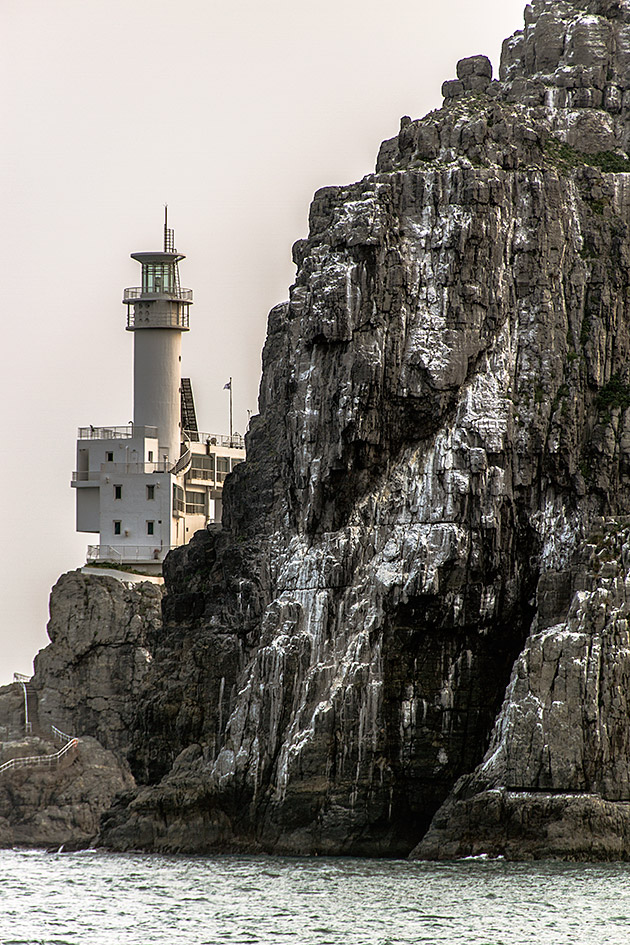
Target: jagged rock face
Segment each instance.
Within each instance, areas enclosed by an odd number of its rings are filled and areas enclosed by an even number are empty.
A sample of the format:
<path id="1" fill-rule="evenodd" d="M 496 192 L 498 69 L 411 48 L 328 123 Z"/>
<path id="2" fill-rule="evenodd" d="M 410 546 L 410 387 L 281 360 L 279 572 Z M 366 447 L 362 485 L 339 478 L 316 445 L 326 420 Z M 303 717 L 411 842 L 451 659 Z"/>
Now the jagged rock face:
<path id="1" fill-rule="evenodd" d="M 601 801 L 600 822 L 627 794 L 628 714 L 617 687 L 625 677 L 622 572 L 600 623 L 600 576 L 582 587 L 588 538 L 600 517 L 630 514 L 630 336 L 627 308 L 630 265 L 630 162 L 622 151 L 628 139 L 630 14 L 626 3 L 537 2 L 526 8 L 526 29 L 505 43 L 499 81 L 492 81 L 488 60 L 477 55 L 459 64 L 457 79 L 445 84 L 445 107 L 416 122 L 403 118 L 398 136 L 382 144 L 376 172 L 355 185 L 319 190 L 311 208 L 309 238 L 293 247 L 298 272 L 288 302 L 272 310 L 263 358 L 260 410 L 248 437 L 248 458 L 225 483 L 223 531 L 201 535 L 166 560 L 165 629 L 145 680 L 134 739 L 135 773 L 147 783 L 132 803 L 113 812 L 103 838 L 109 846 L 172 850 L 234 849 L 400 855 L 422 838 L 439 806 L 440 838 L 425 854 L 457 844 L 454 804 L 494 797 L 497 789 L 552 792 L 553 798 L 580 790 Z M 608 662 L 612 689 L 596 685 L 597 647 Z M 550 705 L 546 729 L 539 730 L 539 706 Z"/>
<path id="2" fill-rule="evenodd" d="M 125 758 L 141 685 L 150 665 L 152 640 L 161 628 L 162 587 L 149 583 L 131 584 L 109 577 L 73 571 L 61 576 L 51 593 L 48 633 L 52 643 L 35 658 L 35 674 L 32 683 L 38 695 L 38 726 L 47 733 L 51 724 L 74 736 L 88 735 L 98 739 L 105 748 L 116 751 Z"/>
<path id="3" fill-rule="evenodd" d="M 629 779 L 630 735 L 628 694 L 630 683 L 630 636 L 627 623 L 630 612 L 630 535 L 627 518 L 596 521 L 592 533 L 585 538 L 570 570 L 549 572 L 540 578 L 538 615 L 525 647 L 517 660 L 485 760 L 471 775 L 462 777 L 413 855 L 433 858 L 468 855 L 482 852 L 513 857 L 628 858 L 630 854 L 630 786 Z"/>

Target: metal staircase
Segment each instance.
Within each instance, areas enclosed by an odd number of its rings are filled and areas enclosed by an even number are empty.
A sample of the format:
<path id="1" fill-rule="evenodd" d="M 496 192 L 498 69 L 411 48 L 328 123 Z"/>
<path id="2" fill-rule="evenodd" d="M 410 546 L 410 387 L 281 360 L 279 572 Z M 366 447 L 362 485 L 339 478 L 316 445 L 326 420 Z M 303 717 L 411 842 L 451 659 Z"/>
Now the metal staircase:
<path id="1" fill-rule="evenodd" d="M 24 721 L 25 733 L 27 737 L 37 734 L 46 741 L 56 742 L 60 747 L 55 753 L 16 757 L 0 765 L 0 774 L 7 773 L 18 768 L 28 767 L 55 766 L 66 760 L 73 760 L 77 753 L 79 744 L 78 739 L 63 732 L 51 724 L 50 736 L 41 732 L 38 715 L 37 692 L 32 685 L 31 678 L 22 674 L 14 673 L 14 682 L 22 687 L 24 699 Z"/>
<path id="2" fill-rule="evenodd" d="M 181 423 L 182 429 L 187 437 L 190 441 L 199 442 L 199 435 L 196 416 L 192 386 L 190 378 L 181 378 Z"/>
<path id="3" fill-rule="evenodd" d="M 74 760 L 78 752 L 79 742 L 77 738 L 67 735 L 51 725 L 52 738 L 61 744 L 61 748 L 56 753 L 14 758 L 0 765 L 0 775 L 14 770 L 18 768 L 31 767 L 56 767 L 63 761 Z"/>

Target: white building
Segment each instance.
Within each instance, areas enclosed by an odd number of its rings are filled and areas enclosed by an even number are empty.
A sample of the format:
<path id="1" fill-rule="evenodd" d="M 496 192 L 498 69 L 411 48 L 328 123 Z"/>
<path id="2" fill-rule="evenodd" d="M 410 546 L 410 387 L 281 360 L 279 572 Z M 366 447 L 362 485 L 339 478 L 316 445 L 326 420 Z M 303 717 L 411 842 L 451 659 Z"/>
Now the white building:
<path id="1" fill-rule="evenodd" d="M 131 254 L 142 266 L 142 286 L 125 289 L 123 302 L 127 305 L 127 330 L 134 334 L 134 357 L 133 422 L 125 426 L 79 427 L 77 446 L 77 465 L 71 482 L 76 491 L 76 531 L 99 533 L 99 544 L 88 546 L 88 563 L 96 561 L 132 565 L 149 572 L 158 572 L 169 549 L 186 543 L 198 529 L 221 519 L 223 482 L 228 473 L 245 458 L 243 439 L 237 434 L 226 436 L 205 434 L 198 431 L 191 384 L 188 378 L 181 378 L 181 334 L 189 329 L 189 308 L 192 303 L 192 290 L 180 288 L 178 262 L 186 257 L 175 250 L 173 232 L 164 224 L 164 251 Z"/>

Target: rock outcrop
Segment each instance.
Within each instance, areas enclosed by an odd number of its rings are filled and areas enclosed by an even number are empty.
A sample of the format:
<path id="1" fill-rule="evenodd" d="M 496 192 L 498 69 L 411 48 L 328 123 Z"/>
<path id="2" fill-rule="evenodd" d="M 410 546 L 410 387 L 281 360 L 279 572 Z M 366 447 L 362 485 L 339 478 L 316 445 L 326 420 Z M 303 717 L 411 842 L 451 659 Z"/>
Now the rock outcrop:
<path id="1" fill-rule="evenodd" d="M 630 755 L 630 635 L 627 628 L 630 611 L 630 522 L 624 518 L 595 522 L 593 531 L 581 544 L 569 570 L 547 572 L 540 580 L 538 592 L 539 611 L 524 649 L 517 660 L 490 746 L 481 766 L 458 782 L 413 855 L 418 857 L 443 858 L 484 853 L 516 858 L 553 856 L 574 859 L 627 859 L 630 855 L 630 793 L 628 759 Z"/>
<path id="2" fill-rule="evenodd" d="M 517 856 L 627 856 L 630 749 L 625 588 L 630 579 L 624 524 L 630 512 L 630 233 L 630 56 L 630 3 L 537 0 L 526 8 L 525 29 L 505 42 L 498 81 L 483 55 L 459 63 L 457 79 L 444 84 L 445 106 L 420 120 L 402 119 L 399 134 L 382 145 L 375 173 L 352 185 L 319 190 L 310 209 L 310 235 L 293 248 L 298 272 L 288 300 L 270 313 L 257 416 L 247 438 L 247 459 L 225 483 L 223 529 L 200 535 L 166 560 L 165 624 L 143 684 L 130 757 L 140 792 L 109 814 L 102 839 L 109 847 L 166 850 L 262 849 L 288 853 L 408 854 L 433 856 L 488 852 Z"/>
<path id="3" fill-rule="evenodd" d="M 149 582 L 132 583 L 109 576 L 72 571 L 61 576 L 51 593 L 48 629 L 51 645 L 40 651 L 34 662 L 35 673 L 32 684 L 38 695 L 39 726 L 47 730 L 51 724 L 75 735 L 89 735 L 124 758 L 128 745 L 141 684 L 150 664 L 154 637 L 161 627 L 162 587 Z"/>
<path id="4" fill-rule="evenodd" d="M 82 847 L 93 841 L 98 834 L 102 815 L 112 804 L 117 796 L 134 788 L 134 782 L 128 771 L 111 752 L 107 751 L 94 739 L 88 737 L 81 739 L 78 750 L 68 761 L 51 767 L 24 767 L 0 774 L 0 847 L 21 846 L 54 847 Z M 41 756 L 53 753 L 50 744 L 38 738 L 30 738 L 23 741 L 18 751 L 9 751 L 12 757 Z M 1 762 L 5 761 L 6 750 L 0 753 Z"/>
<path id="5" fill-rule="evenodd" d="M 35 658 L 35 676 L 27 683 L 29 722 L 27 733 L 23 687 L 18 682 L 0 689 L 0 765 L 12 759 L 54 755 L 61 745 L 52 738 L 52 726 L 80 740 L 77 748 L 54 764 L 13 768 L 0 771 L 0 846 L 84 846 L 98 835 L 100 818 L 120 794 L 133 791 L 135 784 L 126 759 L 141 681 L 150 665 L 152 640 L 161 627 L 162 588 L 147 582 L 137 583 L 78 571 L 62 575 L 51 593 L 48 632 L 52 643 Z"/>

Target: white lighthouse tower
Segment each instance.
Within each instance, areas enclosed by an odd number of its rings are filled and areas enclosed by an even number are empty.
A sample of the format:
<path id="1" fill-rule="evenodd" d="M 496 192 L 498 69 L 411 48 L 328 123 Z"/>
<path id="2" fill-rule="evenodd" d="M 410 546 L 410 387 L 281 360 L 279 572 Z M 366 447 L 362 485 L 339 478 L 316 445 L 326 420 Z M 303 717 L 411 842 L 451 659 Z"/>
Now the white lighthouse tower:
<path id="1" fill-rule="evenodd" d="M 77 466 L 71 481 L 76 491 L 77 531 L 99 533 L 100 544 L 88 546 L 88 562 L 130 566 L 145 572 L 158 572 L 169 549 L 187 542 L 195 531 L 221 519 L 223 482 L 232 469 L 245 458 L 243 439 L 237 434 L 207 434 L 199 432 L 190 379 L 181 377 L 181 335 L 188 330 L 192 291 L 180 287 L 178 263 L 185 257 L 175 249 L 173 231 L 168 228 L 165 214 L 163 250 L 131 254 L 142 266 L 141 286 L 124 289 L 123 303 L 127 306 L 127 329 L 134 335 L 133 400 L 133 422 L 124 426 L 80 427 L 77 442 Z"/>
<path id="2" fill-rule="evenodd" d="M 189 330 L 189 308 L 192 303 L 192 290 L 180 288 L 178 262 L 186 257 L 174 249 L 174 231 L 168 228 L 165 209 L 164 247 L 162 252 L 131 253 L 131 257 L 142 264 L 142 286 L 125 289 L 123 302 L 127 305 L 127 330 L 134 332 L 134 425 L 140 427 L 156 427 L 158 432 L 159 453 L 162 460 L 170 460 L 173 465 L 178 460 L 181 442 L 181 333 Z"/>

